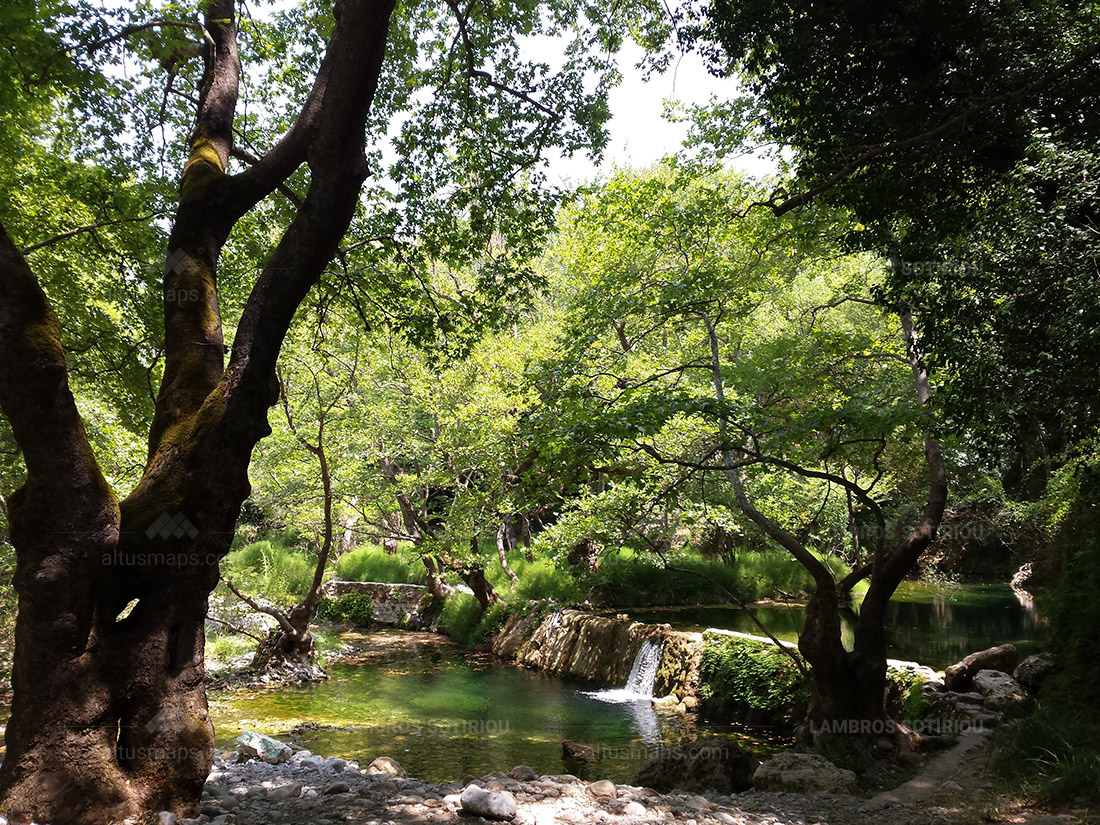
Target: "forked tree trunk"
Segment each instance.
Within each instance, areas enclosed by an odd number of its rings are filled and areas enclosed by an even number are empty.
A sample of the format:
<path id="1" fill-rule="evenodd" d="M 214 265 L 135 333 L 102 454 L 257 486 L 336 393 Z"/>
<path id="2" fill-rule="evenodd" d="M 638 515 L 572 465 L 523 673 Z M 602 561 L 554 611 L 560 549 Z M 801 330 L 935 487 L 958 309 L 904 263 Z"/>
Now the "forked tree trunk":
<path id="1" fill-rule="evenodd" d="M 929 475 L 929 497 L 920 522 L 898 549 L 889 554 L 884 545 L 885 523 L 879 507 L 864 490 L 843 477 L 801 467 L 745 449 L 746 461 L 769 463 L 806 477 L 828 480 L 853 494 L 875 514 L 878 530 L 872 560 L 838 583 L 827 566 L 812 554 L 797 537 L 759 511 L 749 499 L 743 485 L 740 467 L 731 449 L 723 446 L 722 457 L 739 509 L 788 552 L 809 572 L 815 588 L 806 607 L 805 625 L 799 636 L 799 650 L 812 669 L 810 722 L 815 729 L 842 734 L 887 734 L 886 689 L 887 653 L 885 634 L 885 609 L 897 587 L 933 539 L 944 513 L 947 496 L 946 473 L 938 441 L 928 435 L 925 440 L 925 454 Z M 916 345 L 916 335 L 908 311 L 900 314 L 917 396 L 931 426 L 930 385 Z M 840 612 L 844 598 L 856 582 L 870 576 L 870 585 L 861 607 L 851 652 L 843 646 Z M 708 314 L 699 313 L 708 330 L 713 384 L 720 411 L 725 409 L 725 396 L 716 328 Z M 724 445 L 732 444 L 724 413 L 719 414 L 719 433 Z"/>
<path id="2" fill-rule="evenodd" d="M 68 384 L 60 326 L 32 272 L 2 226 L 0 234 L 0 402 L 24 457 L 28 480 L 9 502 L 18 599 L 12 706 L 0 779 L 0 809 L 9 821 L 105 825 L 163 810 L 194 817 L 213 758 L 213 735 L 204 688 L 204 624 L 208 595 L 217 582 L 219 561 L 229 549 L 240 507 L 249 494 L 247 469 L 253 445 L 268 433 L 267 410 L 276 400 L 275 363 L 292 316 L 335 253 L 354 213 L 365 169 L 364 126 L 382 64 L 392 0 L 344 0 L 313 90 L 289 133 L 249 171 L 226 175 L 239 73 L 233 0 L 213 0 L 205 15 L 206 68 L 165 271 L 165 373 L 156 407 L 145 474 L 130 496 L 119 506 L 92 453 Z M 259 276 L 242 312 L 230 364 L 225 368 L 215 273 L 221 247 L 235 223 L 307 160 L 313 173 L 307 197 Z"/>
<path id="3" fill-rule="evenodd" d="M 518 576 L 511 568 L 508 562 L 507 555 L 508 546 L 507 527 L 506 523 L 501 523 L 497 529 L 496 544 L 499 562 L 503 571 L 509 578 L 513 582 L 518 580 Z"/>

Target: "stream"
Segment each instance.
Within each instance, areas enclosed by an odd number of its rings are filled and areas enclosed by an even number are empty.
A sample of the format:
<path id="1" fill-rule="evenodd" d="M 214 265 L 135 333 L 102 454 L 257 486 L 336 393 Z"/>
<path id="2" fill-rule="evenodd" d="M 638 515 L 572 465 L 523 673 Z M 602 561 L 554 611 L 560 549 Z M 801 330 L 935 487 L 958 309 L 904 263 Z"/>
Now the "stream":
<path id="1" fill-rule="evenodd" d="M 369 652 L 362 663 L 329 666 L 330 679 L 310 688 L 282 687 L 269 690 L 211 694 L 211 707 L 218 747 L 230 749 L 241 728 L 249 728 L 298 743 L 316 753 L 354 759 L 365 765 L 382 754 L 396 759 L 411 775 L 426 781 L 451 781 L 526 764 L 538 772 L 625 781 L 652 757 L 661 745 L 674 745 L 711 732 L 737 736 L 749 748 L 764 754 L 780 745 L 766 741 L 767 731 L 701 724 L 687 714 L 654 709 L 649 698 L 616 691 L 609 702 L 590 686 L 570 682 L 538 672 L 500 665 L 489 656 L 474 654 L 440 637 L 396 631 L 346 635 L 345 639 Z M 598 761 L 594 766 L 563 759 L 561 741 L 569 739 L 597 748 Z"/>
<path id="2" fill-rule="evenodd" d="M 218 748 L 231 749 L 240 730 L 248 728 L 296 742 L 316 753 L 357 759 L 362 765 L 383 754 L 397 760 L 411 775 L 426 781 L 452 781 L 526 763 L 538 772 L 627 781 L 662 745 L 671 746 L 710 734 L 734 735 L 760 757 L 786 744 L 766 729 L 707 725 L 675 710 L 655 709 L 650 701 L 627 690 L 604 691 L 537 672 L 506 666 L 438 636 L 395 631 L 366 634 L 348 633 L 343 637 L 353 652 L 349 661 L 329 666 L 329 680 L 313 686 L 211 692 L 210 703 Z M 941 669 L 976 650 L 1011 641 L 1024 657 L 1039 648 L 1043 626 L 1032 605 L 1022 603 L 1007 586 L 971 585 L 944 589 L 906 582 L 889 608 L 890 657 L 913 660 Z M 633 618 L 691 631 L 714 627 L 759 634 L 756 624 L 739 608 L 718 605 L 629 611 Z M 802 610 L 795 606 L 758 607 L 756 614 L 778 638 L 795 641 L 803 620 Z M 597 748 L 598 761 L 592 765 L 563 759 L 561 741 L 572 740 Z M 0 707 L 0 720 L 6 721 L 7 707 Z"/>

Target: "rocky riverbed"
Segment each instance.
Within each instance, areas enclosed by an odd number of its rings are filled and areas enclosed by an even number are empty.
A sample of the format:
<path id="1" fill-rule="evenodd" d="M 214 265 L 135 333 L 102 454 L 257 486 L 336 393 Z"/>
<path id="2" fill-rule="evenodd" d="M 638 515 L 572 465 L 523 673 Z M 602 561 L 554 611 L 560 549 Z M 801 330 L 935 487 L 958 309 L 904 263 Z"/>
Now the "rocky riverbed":
<path id="1" fill-rule="evenodd" d="M 606 780 L 587 782 L 570 775 L 539 775 L 524 765 L 507 772 L 467 778 L 461 783 L 429 784 L 406 776 L 396 762 L 383 756 L 364 768 L 353 762 L 299 751 L 284 762 L 271 765 L 257 758 L 242 762 L 238 753 L 220 752 L 203 795 L 202 815 L 196 819 L 176 821 L 169 813 L 161 814 L 161 825 L 333 825 L 350 822 L 368 825 L 424 825 L 428 823 L 491 823 L 467 809 L 469 799 L 486 796 L 470 786 L 476 786 L 505 801 L 504 816 L 516 811 L 510 821 L 522 825 L 569 825 L 573 823 L 609 825 L 642 825 L 672 823 L 699 825 L 957 825 L 983 821 L 980 812 L 959 802 L 974 802 L 974 789 L 951 784 L 946 799 L 923 798 L 917 803 L 903 804 L 851 794 L 807 794 L 752 791 L 734 795 L 680 792 L 661 793 L 645 788 L 614 784 Z M 1022 812 L 1000 821 L 1057 823 L 1073 821 L 1077 817 L 1041 818 Z"/>
<path id="2" fill-rule="evenodd" d="M 376 760 L 397 774 L 375 766 L 361 770 L 356 764 L 299 752 L 287 763 L 272 765 L 255 759 L 239 764 L 234 753 L 220 754 L 204 793 L 203 815 L 195 820 L 182 820 L 174 825 L 268 825 L 359 822 L 368 825 L 418 825 L 447 822 L 492 822 L 463 810 L 462 792 L 469 784 L 512 795 L 516 803 L 516 825 L 556 825 L 574 823 L 641 825 L 645 823 L 683 823 L 687 825 L 809 825 L 816 822 L 891 825 L 937 821 L 903 805 L 870 806 L 860 797 L 749 792 L 735 797 L 681 792 L 661 794 L 649 789 L 614 784 L 608 781 L 585 782 L 571 775 L 541 776 L 522 766 L 508 772 L 467 779 L 464 783 L 432 784 L 403 776 L 391 760 Z M 171 816 L 163 814 L 164 825 L 172 824 Z"/>

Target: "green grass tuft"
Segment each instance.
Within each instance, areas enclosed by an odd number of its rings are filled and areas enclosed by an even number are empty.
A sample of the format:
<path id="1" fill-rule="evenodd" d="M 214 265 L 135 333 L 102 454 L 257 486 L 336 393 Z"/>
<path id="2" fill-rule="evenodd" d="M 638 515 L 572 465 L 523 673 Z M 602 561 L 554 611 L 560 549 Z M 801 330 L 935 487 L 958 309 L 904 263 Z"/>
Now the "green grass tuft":
<path id="1" fill-rule="evenodd" d="M 417 558 L 409 558 L 400 553 L 392 554 L 374 546 L 361 546 L 342 555 L 336 565 L 338 578 L 345 581 L 423 584 L 426 580 L 426 570 Z"/>
<path id="2" fill-rule="evenodd" d="M 1003 775 L 1041 800 L 1055 802 L 1100 802 L 1100 725 L 1095 720 L 1067 710 L 1043 708 L 1032 715 L 996 730 L 993 742 L 994 764 Z"/>
<path id="3" fill-rule="evenodd" d="M 244 591 L 281 605 L 295 604 L 305 596 L 312 582 L 316 565 L 316 558 L 298 549 L 288 547 L 268 540 L 255 542 L 228 554 L 221 565 L 224 575 Z"/>

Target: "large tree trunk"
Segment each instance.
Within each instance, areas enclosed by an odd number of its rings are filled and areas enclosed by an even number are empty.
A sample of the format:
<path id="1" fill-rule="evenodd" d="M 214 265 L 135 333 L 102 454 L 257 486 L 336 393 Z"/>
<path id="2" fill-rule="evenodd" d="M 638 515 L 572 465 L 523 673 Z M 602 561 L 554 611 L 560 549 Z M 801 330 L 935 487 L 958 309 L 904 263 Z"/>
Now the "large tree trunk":
<path id="1" fill-rule="evenodd" d="M 247 468 L 254 443 L 269 433 L 266 409 L 276 402 L 275 363 L 293 314 L 330 260 L 348 226 L 366 173 L 362 132 L 380 72 L 392 1 L 345 0 L 317 81 L 294 127 L 252 170 L 227 176 L 238 73 L 233 0 L 213 0 L 206 13 L 206 69 L 165 272 L 166 367 L 154 417 L 144 478 L 120 506 L 95 462 L 68 384 L 60 328 L 39 285 L 9 236 L 0 229 L 0 402 L 27 464 L 27 482 L 9 501 L 18 597 L 12 709 L 0 779 L 0 809 L 12 823 L 47 822 L 100 825 L 163 810 L 194 817 L 212 761 L 213 737 L 204 691 L 203 632 L 208 595 L 217 581 L 219 560 L 228 550 L 241 504 L 249 494 Z M 221 246 L 235 222 L 307 160 L 312 172 L 308 195 L 254 286 L 243 311 L 228 369 L 224 361 L 215 272 Z M 171 300 L 184 293 L 198 300 Z"/>

